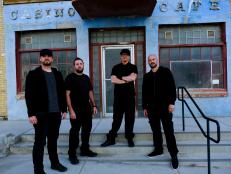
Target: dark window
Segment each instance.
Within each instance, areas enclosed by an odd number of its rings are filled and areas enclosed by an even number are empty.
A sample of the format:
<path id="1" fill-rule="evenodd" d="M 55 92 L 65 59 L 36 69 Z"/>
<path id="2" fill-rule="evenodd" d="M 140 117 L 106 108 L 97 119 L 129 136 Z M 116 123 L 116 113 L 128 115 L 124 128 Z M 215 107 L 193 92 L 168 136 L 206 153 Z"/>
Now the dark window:
<path id="1" fill-rule="evenodd" d="M 159 53 L 160 61 L 160 65 L 168 67 L 171 69 L 175 78 L 177 86 L 184 86 L 188 88 L 208 88 L 212 89 L 217 88 L 225 89 L 225 65 L 226 59 L 224 53 L 226 52 L 225 37 L 221 35 L 225 33 L 223 24 L 202 24 L 200 25 L 163 25 L 159 27 L 159 41 L 160 49 Z M 166 37 L 166 33 L 172 32 L 172 40 L 170 37 Z"/>
<path id="2" fill-rule="evenodd" d="M 53 59 L 54 57 L 53 67 L 56 67 L 60 71 L 61 71 L 64 77 L 73 70 L 72 62 L 76 56 L 76 34 L 75 30 L 47 30 L 45 31 L 25 31 L 17 33 L 17 55 L 16 59 L 17 63 L 17 92 L 19 93 L 24 91 L 25 79 L 27 74 L 30 70 L 39 66 L 40 65 L 39 58 L 39 53 L 40 49 L 47 48 L 53 50 Z"/>

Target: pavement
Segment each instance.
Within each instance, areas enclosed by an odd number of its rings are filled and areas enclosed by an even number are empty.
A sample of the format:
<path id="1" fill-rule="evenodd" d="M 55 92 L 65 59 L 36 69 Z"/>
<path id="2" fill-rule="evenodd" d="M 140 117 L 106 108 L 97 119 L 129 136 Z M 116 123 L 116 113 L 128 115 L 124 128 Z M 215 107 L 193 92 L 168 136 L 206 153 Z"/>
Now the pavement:
<path id="1" fill-rule="evenodd" d="M 170 167 L 169 163 L 161 163 L 161 164 L 150 161 L 151 162 L 133 161 L 134 162 L 123 160 L 124 161 L 117 160 L 113 161 L 103 160 L 104 156 L 100 157 L 102 160 L 93 160 L 90 158 L 80 158 L 80 163 L 77 165 L 71 165 L 68 160 L 68 155 L 60 155 L 59 157 L 61 163 L 68 167 L 68 171 L 64 173 L 73 174 L 142 174 L 173 174 L 177 172 Z M 32 158 L 31 154 L 8 154 L 10 155 L 0 158 L 0 174 L 34 173 L 33 172 Z M 10 141 L 17 141 L 17 137 L 24 134 L 33 134 L 33 126 L 29 124 L 28 120 L 23 120 L 19 121 L 0 121 L 0 143 L 15 143 Z M 92 133 L 102 133 L 106 134 L 111 127 L 112 119 L 110 118 L 103 119 L 93 119 L 93 124 Z M 206 166 L 200 165 L 202 166 L 180 166 L 178 172 L 182 174 L 204 174 L 208 173 Z M 147 119 L 143 118 L 138 118 L 135 123 L 134 130 L 135 133 L 140 133 L 151 132 Z M 231 117 L 216 117 L 220 124 L 221 128 L 221 132 L 231 131 Z M 231 174 L 231 161 L 230 163 L 230 167 L 220 167 L 212 168 L 211 174 Z M 190 118 L 186 118 L 186 132 L 198 132 L 199 128 L 196 126 L 194 121 Z M 182 121 L 180 117 L 174 117 L 174 124 L 175 132 L 182 132 Z M 47 155 L 44 155 L 44 161 L 45 171 L 50 174 L 54 174 L 59 173 L 50 169 L 50 165 L 49 160 Z M 60 129 L 60 133 L 68 133 L 70 126 L 69 120 L 63 120 Z M 120 133 L 124 132 L 124 121 L 119 132 Z M 212 132 L 216 129 L 212 124 L 211 126 Z M 205 123 L 200 119 L 200 123 L 202 123 L 205 127 Z"/>
<path id="2" fill-rule="evenodd" d="M 92 161 L 86 158 L 84 159 L 80 158 L 80 163 L 77 165 L 72 165 L 70 164 L 66 155 L 60 155 L 59 157 L 62 164 L 68 168 L 67 174 L 119 174 L 117 173 L 124 174 L 176 174 L 176 172 L 171 168 L 169 164 L 166 163 L 162 164 L 156 164 L 145 162 L 122 162 Z M 28 174 L 33 173 L 33 166 L 31 158 L 31 155 L 27 154 L 25 155 L 11 155 L 5 158 L 0 159 L 0 168 L 1 174 L 11 174 L 26 173 Z M 207 167 L 201 166 L 180 166 L 177 173 L 184 174 L 207 174 Z M 50 164 L 47 155 L 45 155 L 44 160 L 44 166 L 46 173 L 51 174 L 57 174 L 60 173 L 55 171 L 50 168 Z M 231 168 L 227 167 L 228 168 L 212 168 L 212 174 L 231 174 Z"/>

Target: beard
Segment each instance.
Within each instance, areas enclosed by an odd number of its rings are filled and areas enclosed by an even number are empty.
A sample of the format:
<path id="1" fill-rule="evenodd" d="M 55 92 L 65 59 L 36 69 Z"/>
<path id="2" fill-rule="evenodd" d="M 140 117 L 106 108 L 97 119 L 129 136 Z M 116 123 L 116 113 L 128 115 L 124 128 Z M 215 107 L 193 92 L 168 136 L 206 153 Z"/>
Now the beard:
<path id="1" fill-rule="evenodd" d="M 153 63 L 149 64 L 149 65 L 151 68 L 152 69 L 157 67 L 157 64 Z"/>
<path id="2" fill-rule="evenodd" d="M 46 61 L 42 63 L 44 64 L 42 65 L 47 66 L 51 66 L 51 62 L 47 61 Z"/>
<path id="3" fill-rule="evenodd" d="M 79 70 L 78 68 L 76 71 L 78 73 L 83 73 L 83 69 Z"/>

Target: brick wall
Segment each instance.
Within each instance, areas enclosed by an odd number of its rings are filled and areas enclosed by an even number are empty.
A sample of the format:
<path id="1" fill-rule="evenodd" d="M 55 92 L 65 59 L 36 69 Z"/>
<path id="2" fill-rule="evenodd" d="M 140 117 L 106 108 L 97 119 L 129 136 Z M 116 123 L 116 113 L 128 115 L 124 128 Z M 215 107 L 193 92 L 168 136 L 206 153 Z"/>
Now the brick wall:
<path id="1" fill-rule="evenodd" d="M 7 97 L 6 80 L 6 66 L 4 50 L 4 35 L 3 16 L 3 11 L 2 0 L 0 0 L 0 34 L 0 117 L 5 117 L 6 119 L 7 113 Z"/>

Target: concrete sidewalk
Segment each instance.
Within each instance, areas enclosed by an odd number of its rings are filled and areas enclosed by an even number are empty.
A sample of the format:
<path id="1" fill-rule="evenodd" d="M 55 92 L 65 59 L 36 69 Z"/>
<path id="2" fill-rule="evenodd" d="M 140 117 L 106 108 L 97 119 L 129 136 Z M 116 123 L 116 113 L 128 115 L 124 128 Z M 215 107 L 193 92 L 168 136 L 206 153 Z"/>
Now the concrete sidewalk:
<path id="1" fill-rule="evenodd" d="M 99 162 L 95 161 L 91 161 L 90 158 L 83 158 L 85 159 L 80 158 L 80 163 L 77 165 L 72 165 L 70 164 L 66 155 L 60 155 L 60 160 L 68 169 L 68 171 L 64 173 L 73 174 L 131 174 L 175 174 L 176 172 L 170 167 L 169 163 L 160 164 L 156 164 L 145 162 L 113 162 L 101 161 Z M 29 173 L 27 174 L 33 173 L 33 167 L 31 155 L 11 155 L 5 158 L 0 159 L 0 168 L 1 174 L 10 174 L 25 173 Z M 207 174 L 207 167 L 201 166 L 194 166 L 188 167 L 184 166 L 180 166 L 178 170 L 180 174 Z M 50 165 L 47 154 L 45 155 L 44 162 L 44 166 L 46 173 L 51 174 L 57 174 L 60 173 L 55 171 L 50 169 Z M 231 168 L 212 168 L 212 174 L 231 174 Z"/>

